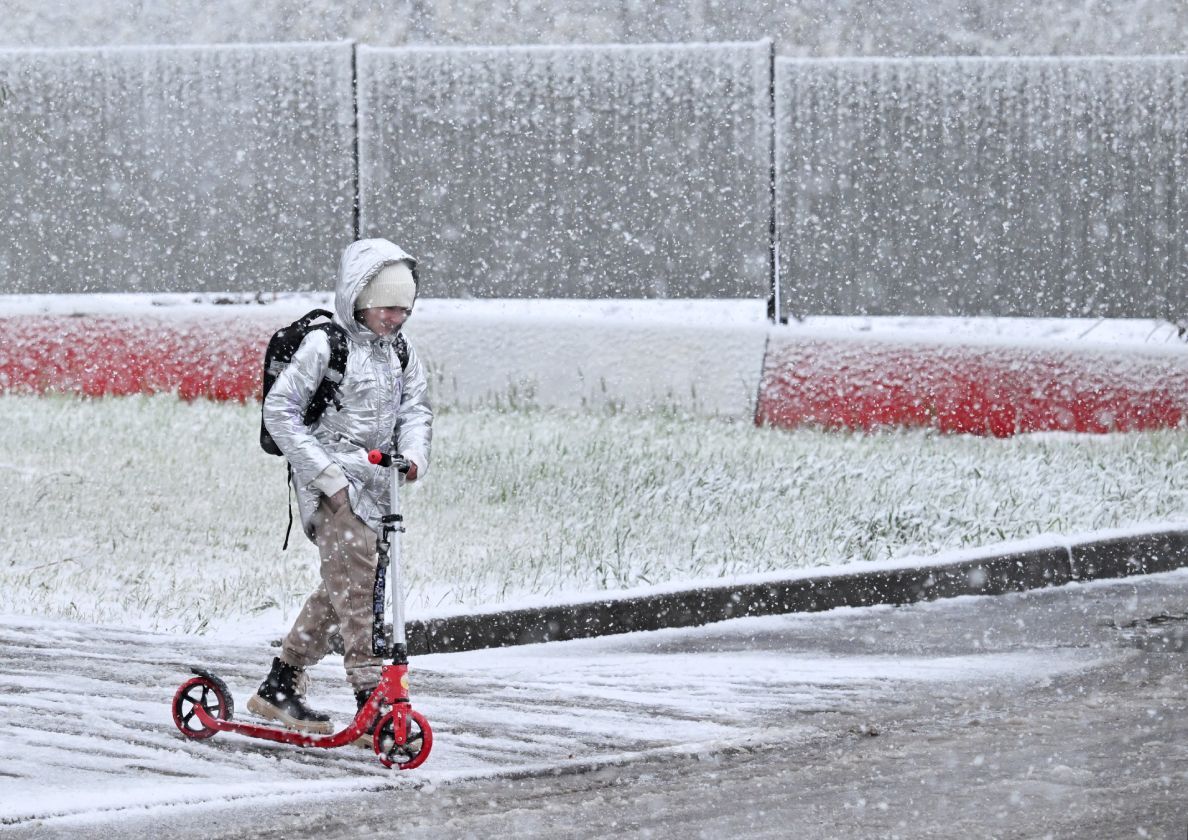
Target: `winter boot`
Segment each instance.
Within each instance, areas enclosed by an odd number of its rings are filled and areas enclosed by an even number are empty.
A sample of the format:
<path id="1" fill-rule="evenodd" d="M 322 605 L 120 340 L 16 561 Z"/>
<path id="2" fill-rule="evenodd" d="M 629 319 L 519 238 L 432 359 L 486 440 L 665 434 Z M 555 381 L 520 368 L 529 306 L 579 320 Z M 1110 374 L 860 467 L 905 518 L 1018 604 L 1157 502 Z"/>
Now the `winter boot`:
<path id="1" fill-rule="evenodd" d="M 277 721 L 289 728 L 315 734 L 329 734 L 334 731 L 329 715 L 310 709 L 305 703 L 304 696 L 307 679 L 303 670 L 290 665 L 275 657 L 270 672 L 254 695 L 247 702 L 247 709 L 256 715 Z"/>

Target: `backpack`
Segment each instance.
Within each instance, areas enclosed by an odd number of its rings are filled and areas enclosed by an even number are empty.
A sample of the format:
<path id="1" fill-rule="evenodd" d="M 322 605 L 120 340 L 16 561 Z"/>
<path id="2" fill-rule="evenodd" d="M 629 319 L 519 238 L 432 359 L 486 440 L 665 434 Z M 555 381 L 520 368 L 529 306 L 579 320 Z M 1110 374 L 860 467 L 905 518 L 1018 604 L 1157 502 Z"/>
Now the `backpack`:
<path id="1" fill-rule="evenodd" d="M 344 378 L 348 351 L 346 334 L 342 327 L 332 322 L 332 313 L 322 309 L 315 309 L 273 334 L 268 343 L 264 360 L 260 434 L 260 445 L 265 452 L 279 456 L 284 455 L 264 425 L 263 416 L 263 398 L 267 396 L 276 380 L 289 364 L 306 335 L 315 330 L 326 332 L 330 345 L 329 366 L 302 417 L 303 425 L 310 426 L 316 424 L 331 403 L 340 409 L 339 386 Z M 319 317 L 325 317 L 328 322 L 315 325 L 311 323 Z"/>

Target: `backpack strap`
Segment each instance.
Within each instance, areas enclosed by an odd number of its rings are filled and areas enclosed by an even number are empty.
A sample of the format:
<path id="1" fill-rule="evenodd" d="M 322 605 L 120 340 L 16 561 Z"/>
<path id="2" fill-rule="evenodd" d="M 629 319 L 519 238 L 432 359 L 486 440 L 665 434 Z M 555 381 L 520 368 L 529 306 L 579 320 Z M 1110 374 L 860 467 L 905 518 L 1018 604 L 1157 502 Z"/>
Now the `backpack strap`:
<path id="1" fill-rule="evenodd" d="M 327 369 L 319 383 L 303 415 L 302 422 L 308 426 L 312 426 L 319 420 L 327 407 L 332 404 L 337 409 L 341 409 L 340 387 L 345 375 L 347 360 L 349 351 L 346 333 L 339 325 L 331 322 L 314 326 L 311 330 L 321 330 L 326 334 L 330 347 L 330 357 Z"/>
<path id="2" fill-rule="evenodd" d="M 282 546 L 282 551 L 287 550 L 293 522 L 294 520 L 292 508 L 292 498 L 293 494 L 292 481 L 292 466 L 286 459 L 286 480 L 288 496 L 288 523 L 285 534 L 284 542 Z"/>
<path id="3" fill-rule="evenodd" d="M 330 321 L 333 319 L 333 313 L 327 310 L 321 308 L 312 310 L 298 320 L 297 322 L 305 325 L 309 324 L 318 317 L 323 317 Z"/>
<path id="4" fill-rule="evenodd" d="M 395 342 L 395 350 L 401 366 L 402 371 L 406 370 L 409 362 L 409 346 L 406 339 L 402 333 L 398 333 Z"/>
<path id="5" fill-rule="evenodd" d="M 330 345 L 330 357 L 328 369 L 324 378 L 333 381 L 335 385 L 335 392 L 334 403 L 337 409 L 341 407 L 337 399 L 337 390 L 344 378 L 349 350 L 346 331 L 336 323 L 330 322 L 321 327 L 327 334 Z"/>

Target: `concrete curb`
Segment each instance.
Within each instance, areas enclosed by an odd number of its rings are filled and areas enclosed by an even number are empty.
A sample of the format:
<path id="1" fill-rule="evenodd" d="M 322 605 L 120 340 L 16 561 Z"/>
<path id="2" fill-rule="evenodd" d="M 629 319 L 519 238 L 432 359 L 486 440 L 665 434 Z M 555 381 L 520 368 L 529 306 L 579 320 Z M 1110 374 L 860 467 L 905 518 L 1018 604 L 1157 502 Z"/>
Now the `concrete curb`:
<path id="1" fill-rule="evenodd" d="M 1171 530 L 984 556 L 945 564 L 850 573 L 839 573 L 730 587 L 710 587 L 638 597 L 584 602 L 409 622 L 406 627 L 410 654 L 439 653 L 584 638 L 636 631 L 697 626 L 739 617 L 822 611 L 834 608 L 908 603 L 967 595 L 996 595 L 1076 582 L 1162 572 L 1188 566 L 1188 530 Z"/>

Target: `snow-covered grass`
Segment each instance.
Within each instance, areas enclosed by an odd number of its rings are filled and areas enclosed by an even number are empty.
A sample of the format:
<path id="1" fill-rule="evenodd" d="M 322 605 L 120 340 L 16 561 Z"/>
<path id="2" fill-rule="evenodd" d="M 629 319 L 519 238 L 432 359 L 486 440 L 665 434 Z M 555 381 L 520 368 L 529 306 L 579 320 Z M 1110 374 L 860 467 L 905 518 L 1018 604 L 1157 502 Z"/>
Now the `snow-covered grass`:
<path id="1" fill-rule="evenodd" d="M 1106 436 L 1034 435 L 1002 440 L 909 431 L 864 434 L 758 429 L 747 423 L 660 413 L 444 412 L 437 420 L 433 470 L 406 494 L 410 616 L 655 584 L 935 553 L 1043 534 L 1065 534 L 1144 523 L 1188 520 L 1188 430 Z M 286 521 L 284 464 L 257 448 L 258 406 L 181 401 L 169 396 L 96 400 L 0 396 L 0 506 L 0 613 L 35 614 L 184 632 L 261 623 L 280 628 L 315 584 L 316 554 L 297 529 L 289 552 L 279 550 Z"/>

